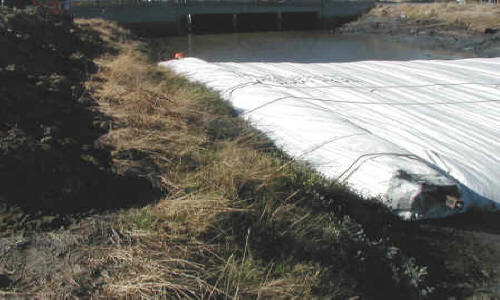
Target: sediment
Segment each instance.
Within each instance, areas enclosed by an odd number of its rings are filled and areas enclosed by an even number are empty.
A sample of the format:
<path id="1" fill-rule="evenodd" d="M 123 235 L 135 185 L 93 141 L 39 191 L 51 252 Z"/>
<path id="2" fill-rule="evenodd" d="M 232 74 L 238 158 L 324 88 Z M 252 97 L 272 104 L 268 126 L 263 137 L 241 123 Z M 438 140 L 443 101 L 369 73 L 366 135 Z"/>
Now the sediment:
<path id="1" fill-rule="evenodd" d="M 468 6 L 455 4 L 416 4 L 386 5 L 379 5 L 355 21 L 344 25 L 337 29 L 338 33 L 351 34 L 357 34 L 380 35 L 387 39 L 412 44 L 424 48 L 463 53 L 468 57 L 500 57 L 500 11 L 498 7 L 486 5 L 480 6 L 472 5 Z M 488 18 L 492 15 L 492 21 Z"/>

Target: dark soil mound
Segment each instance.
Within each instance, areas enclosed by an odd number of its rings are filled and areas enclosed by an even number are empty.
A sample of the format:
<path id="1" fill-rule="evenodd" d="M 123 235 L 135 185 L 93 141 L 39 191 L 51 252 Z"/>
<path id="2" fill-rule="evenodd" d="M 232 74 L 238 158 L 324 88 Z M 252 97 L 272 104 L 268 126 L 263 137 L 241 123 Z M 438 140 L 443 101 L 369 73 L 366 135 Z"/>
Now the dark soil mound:
<path id="1" fill-rule="evenodd" d="M 111 171 L 110 151 L 99 143 L 98 139 L 110 125 L 110 120 L 93 108 L 94 102 L 81 85 L 96 68 L 91 59 L 104 51 L 109 51 L 96 33 L 76 27 L 70 15 L 45 15 L 41 13 L 8 12 L 0 10 L 0 195 L 0 201 L 8 206 L 19 206 L 25 211 L 40 210 L 65 213 L 93 209 L 105 209 L 127 206 L 149 199 L 153 195 L 150 182 L 132 177 L 118 176 Z"/>

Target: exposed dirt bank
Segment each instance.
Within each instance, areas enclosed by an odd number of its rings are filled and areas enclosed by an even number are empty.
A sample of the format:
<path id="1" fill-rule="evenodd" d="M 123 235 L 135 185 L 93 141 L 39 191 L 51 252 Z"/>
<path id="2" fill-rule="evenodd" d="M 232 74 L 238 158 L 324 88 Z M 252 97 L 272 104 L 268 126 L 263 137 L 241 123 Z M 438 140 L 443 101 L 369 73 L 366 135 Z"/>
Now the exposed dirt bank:
<path id="1" fill-rule="evenodd" d="M 465 230 L 434 224 L 405 223 L 398 220 L 375 199 L 362 199 L 344 186 L 327 181 L 306 167 L 291 160 L 247 124 L 212 91 L 156 67 L 154 48 L 133 38 L 117 25 L 97 20 L 73 22 L 63 17 L 50 19 L 20 13 L 3 16 L 1 42 L 10 48 L 0 56 L 3 77 L 11 84 L 0 87 L 2 105 L 0 162 L 2 170 L 2 205 L 0 233 L 0 297 L 79 298 L 310 298 L 415 299 L 471 296 L 486 284 L 493 273 L 489 250 Z M 52 28 L 64 20 L 66 25 L 59 28 L 63 33 L 52 39 L 41 28 Z M 151 204 L 152 184 L 164 193 Z M 71 57 L 82 58 L 87 62 L 73 65 Z M 30 42 L 33 37 L 48 37 L 41 43 Z M 51 77 L 61 78 L 69 84 L 59 85 Z M 64 139 L 71 139 L 70 148 L 65 148 Z M 55 149 L 61 156 L 47 156 Z M 67 179 L 80 185 L 65 185 Z M 10 174 L 19 174 L 16 180 L 9 178 Z M 13 147 L 25 143 L 31 147 Z M 75 97 L 70 91 L 79 90 Z"/>
<path id="2" fill-rule="evenodd" d="M 429 49 L 437 49 L 456 52 L 465 52 L 472 56 L 491 57 L 500 56 L 500 5 L 467 5 L 440 3 L 431 4 L 409 4 L 379 5 L 355 21 L 344 25 L 337 31 L 352 34 L 382 34 L 393 40 L 416 44 Z"/>
<path id="3" fill-rule="evenodd" d="M 85 250 L 90 244 L 107 243 L 105 219 L 110 219 L 110 212 L 102 215 L 96 213 L 125 207 L 145 205 L 158 193 L 149 181 L 136 175 L 115 170 L 110 146 L 103 143 L 99 138 L 113 126 L 113 120 L 97 109 L 97 103 L 85 83 L 98 69 L 93 59 L 106 53 L 116 53 L 116 49 L 95 30 L 74 24 L 71 16 L 18 12 L 1 9 L 0 15 L 0 297 L 14 295 L 30 298 L 34 294 L 44 293 L 66 297 L 69 290 L 74 295 L 82 295 L 80 291 L 89 292 L 98 282 L 85 263 L 88 257 Z M 118 30 L 114 38 L 121 36 Z"/>
<path id="4" fill-rule="evenodd" d="M 55 16 L 47 15 L 0 12 L 0 97 L 1 101 L 0 118 L 0 178 L 2 185 L 0 192 L 0 203 L 11 207 L 16 206 L 29 213 L 24 215 L 24 222 L 28 222 L 43 210 L 57 213 L 80 212 L 91 209 L 106 209 L 126 206 L 137 201 L 137 190 L 143 191 L 148 189 L 148 183 L 142 179 L 119 175 L 112 171 L 109 149 L 99 141 L 99 137 L 108 130 L 111 120 L 95 108 L 96 103 L 82 84 L 97 68 L 92 59 L 103 53 L 113 51 L 97 33 L 75 26 L 70 16 L 63 15 Z M 0 224 L 0 228 L 16 226 L 20 223 L 11 224 L 3 220 Z"/>

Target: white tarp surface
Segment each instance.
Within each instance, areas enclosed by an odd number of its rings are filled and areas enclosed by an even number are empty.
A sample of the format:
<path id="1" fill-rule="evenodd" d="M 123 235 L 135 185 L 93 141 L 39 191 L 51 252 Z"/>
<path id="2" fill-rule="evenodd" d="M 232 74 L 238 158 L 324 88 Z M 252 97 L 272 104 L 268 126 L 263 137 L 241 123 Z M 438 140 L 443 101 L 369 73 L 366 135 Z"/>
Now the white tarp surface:
<path id="1" fill-rule="evenodd" d="M 258 129 L 264 132 L 280 147 L 295 158 L 306 161 L 329 178 L 347 182 L 354 190 L 370 197 L 379 197 L 402 216 L 416 218 L 441 217 L 474 207 L 500 209 L 500 58 L 482 59 L 401 61 L 369 61 L 345 63 L 209 63 L 194 57 L 160 63 L 191 80 L 202 83 L 218 92 Z"/>

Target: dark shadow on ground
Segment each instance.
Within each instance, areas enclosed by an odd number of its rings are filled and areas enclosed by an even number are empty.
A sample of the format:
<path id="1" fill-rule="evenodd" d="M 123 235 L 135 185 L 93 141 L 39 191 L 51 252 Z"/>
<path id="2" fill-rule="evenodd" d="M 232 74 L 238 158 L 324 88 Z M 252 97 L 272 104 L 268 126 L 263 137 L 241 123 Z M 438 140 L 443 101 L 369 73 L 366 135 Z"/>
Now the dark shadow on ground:
<path id="1" fill-rule="evenodd" d="M 310 210 L 318 220 L 325 214 L 331 214 L 329 222 L 333 222 L 339 232 L 338 236 L 328 236 L 324 231 L 325 223 L 301 229 L 287 217 L 265 219 L 265 212 L 259 211 L 253 214 L 234 212 L 221 228 L 230 228 L 241 249 L 245 248 L 248 240 L 252 252 L 266 267 L 286 258 L 290 263 L 314 262 L 329 268 L 323 275 L 326 281 L 335 278 L 335 286 L 323 281 L 316 291 L 317 295 L 332 295 L 339 290 L 339 285 L 362 292 L 369 299 L 419 299 L 419 290 L 423 289 L 416 280 L 426 277 L 425 283 L 433 291 L 426 297 L 430 299 L 463 298 L 473 296 L 491 280 L 494 267 L 489 262 L 495 258 L 493 253 L 470 231 L 492 229 L 499 223 L 498 214 L 472 213 L 439 220 L 428 220 L 419 222 L 402 220 L 392 213 L 388 207 L 376 199 L 365 199 L 343 186 L 332 183 L 320 175 L 310 175 L 311 170 L 298 168 L 293 171 L 295 180 L 285 176 L 261 187 L 246 184 L 238 191 L 240 199 L 246 199 L 256 209 L 264 200 L 277 205 L 283 200 L 283 195 L 295 195 L 286 202 Z M 205 130 L 213 140 L 230 140 L 242 135 L 248 129 L 248 125 L 238 118 L 236 111 L 220 105 L 215 113 L 227 116 L 210 122 Z M 257 136 L 252 144 L 258 149 L 289 159 L 287 155 L 274 148 L 273 143 L 262 136 Z M 221 236 L 215 226 L 213 231 L 208 231 L 204 237 L 209 242 Z M 216 107 L 205 100 L 207 109 Z M 419 267 L 425 267 L 425 274 L 420 272 Z M 346 298 L 356 295 L 341 295 Z M 308 220 L 302 224 L 310 224 Z"/>
<path id="2" fill-rule="evenodd" d="M 0 200 L 2 215 L 7 214 L 0 221 L 0 231 L 21 226 L 30 220 L 49 214 L 65 214 L 104 210 L 143 205 L 150 202 L 159 196 L 159 192 L 153 188 L 149 181 L 136 175 L 119 175 L 112 171 L 110 150 L 99 142 L 99 138 L 109 130 L 113 121 L 96 109 L 96 104 L 82 84 L 98 69 L 91 60 L 103 53 L 114 52 L 93 31 L 76 27 L 73 23 L 71 16 L 64 15 L 52 16 L 39 13 L 33 14 L 19 12 L 11 13 L 0 11 Z"/>
<path id="3" fill-rule="evenodd" d="M 434 219 L 422 221 L 423 224 L 427 224 L 431 225 L 442 226 L 466 231 L 483 232 L 493 234 L 500 234 L 500 212 L 488 212 L 475 210 L 471 210 L 463 214 L 452 216 L 447 218 L 439 219 Z"/>

